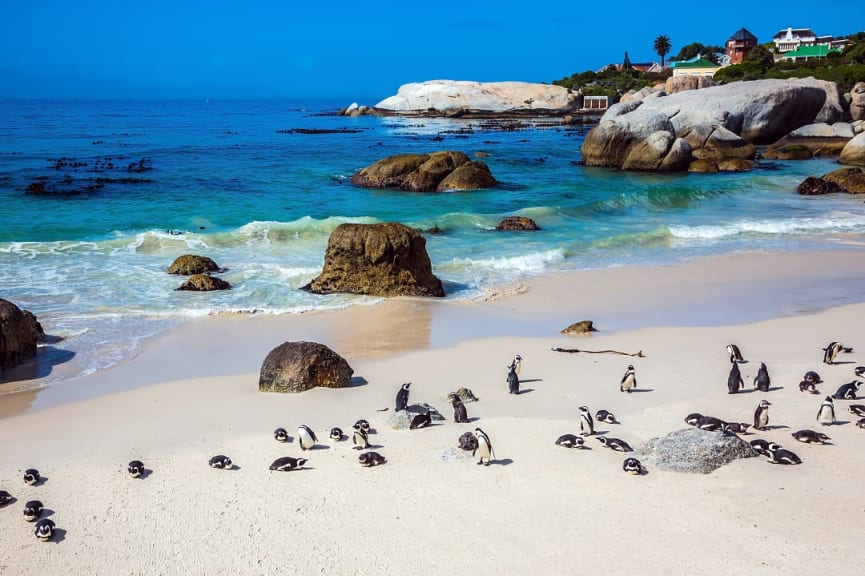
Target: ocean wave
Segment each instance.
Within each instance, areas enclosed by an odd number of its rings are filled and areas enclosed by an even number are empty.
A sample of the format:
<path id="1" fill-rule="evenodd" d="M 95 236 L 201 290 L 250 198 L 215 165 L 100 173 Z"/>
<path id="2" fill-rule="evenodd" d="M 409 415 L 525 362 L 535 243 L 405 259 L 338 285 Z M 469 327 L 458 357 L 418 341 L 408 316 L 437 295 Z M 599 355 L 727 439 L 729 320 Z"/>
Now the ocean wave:
<path id="1" fill-rule="evenodd" d="M 838 213 L 819 218 L 793 218 L 774 220 L 743 220 L 726 224 L 714 225 L 670 226 L 669 231 L 674 238 L 687 239 L 714 240 L 741 235 L 753 234 L 766 235 L 801 234 L 819 234 L 845 232 L 865 232 L 865 216 L 846 213 Z"/>
<path id="2" fill-rule="evenodd" d="M 521 273 L 530 273 L 543 271 L 565 260 L 567 256 L 565 250 L 561 248 L 519 255 L 476 259 L 468 258 L 456 258 L 438 265 L 437 270 L 449 273 L 463 273 L 485 271 Z"/>

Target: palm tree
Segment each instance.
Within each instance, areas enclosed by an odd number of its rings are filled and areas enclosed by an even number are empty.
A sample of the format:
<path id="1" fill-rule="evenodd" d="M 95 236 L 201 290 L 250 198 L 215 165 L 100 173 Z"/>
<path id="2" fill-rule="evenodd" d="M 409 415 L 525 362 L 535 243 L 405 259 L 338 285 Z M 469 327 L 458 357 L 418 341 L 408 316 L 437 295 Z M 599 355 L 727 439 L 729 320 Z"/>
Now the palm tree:
<path id="1" fill-rule="evenodd" d="M 654 41 L 654 50 L 661 58 L 661 63 L 662 69 L 665 65 L 665 56 L 670 52 L 671 46 L 671 42 L 668 36 L 664 35 L 659 35 Z"/>

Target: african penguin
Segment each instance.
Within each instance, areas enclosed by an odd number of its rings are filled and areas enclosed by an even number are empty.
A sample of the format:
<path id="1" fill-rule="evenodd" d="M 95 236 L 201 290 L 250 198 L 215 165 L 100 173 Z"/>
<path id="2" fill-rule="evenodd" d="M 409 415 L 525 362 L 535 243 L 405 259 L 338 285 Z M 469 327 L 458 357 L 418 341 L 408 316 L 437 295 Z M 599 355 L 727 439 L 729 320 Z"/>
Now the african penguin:
<path id="1" fill-rule="evenodd" d="M 32 500 L 26 502 L 23 512 L 24 519 L 29 522 L 33 522 L 41 516 L 43 509 L 43 505 L 41 501 L 37 500 Z"/>
<path id="2" fill-rule="evenodd" d="M 317 442 L 317 438 L 313 430 L 306 425 L 300 425 L 297 430 L 298 438 L 300 446 L 303 451 L 309 450 L 313 448 Z"/>
<path id="3" fill-rule="evenodd" d="M 579 406 L 580 416 L 580 433 L 584 436 L 589 436 L 594 434 L 594 422 L 588 407 L 586 406 Z"/>
<path id="4" fill-rule="evenodd" d="M 356 429 L 353 431 L 352 440 L 354 446 L 353 448 L 357 450 L 364 450 L 369 448 L 368 434 L 361 429 Z"/>
<path id="5" fill-rule="evenodd" d="M 511 364 L 508 368 L 507 381 L 510 394 L 520 394 L 520 383 L 519 378 L 516 372 L 515 365 Z"/>
<path id="6" fill-rule="evenodd" d="M 727 385 L 729 394 L 737 393 L 743 386 L 743 380 L 737 363 L 733 362 L 728 377 Z"/>
<path id="7" fill-rule="evenodd" d="M 836 420 L 832 396 L 827 396 L 819 408 L 817 416 L 817 421 L 822 425 L 828 425 L 835 424 Z"/>
<path id="8" fill-rule="evenodd" d="M 686 416 L 684 420 L 688 425 L 696 426 L 699 420 L 703 418 L 703 415 L 699 413 L 691 413 Z"/>
<path id="9" fill-rule="evenodd" d="M 858 390 L 862 383 L 859 381 L 853 381 L 846 384 L 841 385 L 833 395 L 833 399 L 844 400 L 856 400 Z"/>
<path id="10" fill-rule="evenodd" d="M 833 341 L 829 343 L 826 348 L 821 349 L 824 351 L 823 362 L 825 364 L 833 365 L 838 355 L 844 349 L 840 342 Z"/>
<path id="11" fill-rule="evenodd" d="M 746 434 L 748 429 L 750 425 L 745 423 L 728 422 L 724 424 L 722 428 L 724 432 L 736 434 Z"/>
<path id="12" fill-rule="evenodd" d="M 289 442 L 290 438 L 287 432 L 284 428 L 279 427 L 274 430 L 274 437 L 277 442 L 284 443 Z"/>
<path id="13" fill-rule="evenodd" d="M 366 452 L 359 455 L 358 460 L 361 466 L 368 467 L 380 465 L 386 462 L 385 458 L 377 452 L 372 451 L 370 452 Z"/>
<path id="14" fill-rule="evenodd" d="M 695 425 L 698 428 L 709 431 L 718 431 L 722 430 L 726 422 L 718 418 L 709 416 L 704 416 L 699 419 Z"/>
<path id="15" fill-rule="evenodd" d="M 620 382 L 620 391 L 626 392 L 630 393 L 632 389 L 637 388 L 637 383 L 635 373 L 634 366 L 629 364 Z"/>
<path id="16" fill-rule="evenodd" d="M 572 434 L 564 434 L 557 438 L 554 444 L 567 448 L 584 448 L 584 440 L 582 437 Z"/>
<path id="17" fill-rule="evenodd" d="M 754 416 L 754 422 L 753 427 L 758 430 L 765 430 L 769 421 L 769 406 L 772 404 L 766 400 L 761 400 L 761 401 L 755 411 Z"/>
<path id="18" fill-rule="evenodd" d="M 333 427 L 330 432 L 329 438 L 335 441 L 340 441 L 344 439 L 344 435 L 342 429 L 338 427 Z"/>
<path id="19" fill-rule="evenodd" d="M 865 418 L 862 418 L 856 422 L 856 425 L 857 427 L 865 429 Z"/>
<path id="20" fill-rule="evenodd" d="M 733 363 L 743 362 L 743 357 L 740 350 L 738 346 L 734 344 L 728 344 L 726 347 L 727 352 L 730 354 L 730 362 Z"/>
<path id="21" fill-rule="evenodd" d="M 37 538 L 42 541 L 47 541 L 54 537 L 55 523 L 51 520 L 46 518 L 38 521 L 35 528 L 34 533 Z"/>
<path id="22" fill-rule="evenodd" d="M 640 475 L 643 469 L 641 463 L 637 458 L 630 457 L 623 460 L 623 471 L 629 474 L 636 475 Z"/>
<path id="23" fill-rule="evenodd" d="M 477 438 L 473 432 L 467 431 L 460 436 L 458 440 L 458 444 L 461 449 L 467 451 L 472 451 L 476 450 L 478 446 L 478 442 Z"/>
<path id="24" fill-rule="evenodd" d="M 619 423 L 615 418 L 614 414 L 606 410 L 598 410 L 595 416 L 596 420 L 607 423 L 612 424 L 617 424 Z"/>
<path id="25" fill-rule="evenodd" d="M 395 403 L 395 407 L 396 411 L 406 410 L 408 405 L 409 393 L 409 388 L 411 384 L 410 382 L 408 383 L 404 383 L 398 391 L 396 395 Z"/>
<path id="26" fill-rule="evenodd" d="M 823 382 L 822 379 L 818 373 L 814 371 L 808 371 L 804 374 L 803 379 L 805 381 L 814 384 L 819 384 Z"/>
<path id="27" fill-rule="evenodd" d="M 858 367 L 854 368 L 854 373 L 857 377 L 861 377 L 865 376 L 865 366 L 856 366 Z"/>
<path id="28" fill-rule="evenodd" d="M 770 442 L 764 439 L 759 438 L 750 441 L 750 444 L 754 453 L 760 455 L 767 455 L 770 449 L 776 450 L 781 448 L 781 446 L 774 442 Z"/>
<path id="29" fill-rule="evenodd" d="M 480 458 L 477 464 L 485 464 L 487 467 L 491 462 L 491 460 L 495 457 L 492 445 L 490 440 L 486 433 L 481 428 L 476 428 L 475 433 L 478 443 L 478 448 L 472 453 L 473 457 L 477 451 Z M 486 459 L 486 463 L 484 463 L 484 459 Z"/>
<path id="30" fill-rule="evenodd" d="M 430 426 L 432 422 L 431 414 L 428 410 L 426 413 L 418 414 L 412 418 L 409 428 L 411 430 L 423 428 Z"/>
<path id="31" fill-rule="evenodd" d="M 799 385 L 800 392 L 807 392 L 813 394 L 817 394 L 820 392 L 816 388 L 815 384 L 806 380 L 802 380 Z"/>
<path id="32" fill-rule="evenodd" d="M 461 399 L 458 395 L 451 393 L 448 397 L 451 401 L 454 412 L 454 423 L 468 423 L 468 419 L 466 407 Z"/>
<path id="33" fill-rule="evenodd" d="M 767 455 L 770 463 L 786 465 L 792 465 L 801 464 L 801 460 L 798 455 L 789 450 L 781 448 L 775 449 L 769 448 L 767 451 Z"/>
<path id="34" fill-rule="evenodd" d="M 600 436 L 596 438 L 603 446 L 612 449 L 616 451 L 625 452 L 630 452 L 634 450 L 624 441 L 620 439 L 616 438 L 609 438 L 605 436 Z"/>
<path id="35" fill-rule="evenodd" d="M 353 429 L 358 429 L 362 430 L 368 434 L 373 433 L 369 422 L 365 419 L 358 419 L 353 425 Z"/>
<path id="36" fill-rule="evenodd" d="M 144 464 L 139 460 L 133 460 L 128 463 L 127 470 L 130 476 L 134 478 L 142 477 L 145 471 Z"/>
<path id="37" fill-rule="evenodd" d="M 765 363 L 761 362 L 761 363 L 754 381 L 754 387 L 759 390 L 763 392 L 768 392 L 770 388 L 770 379 L 767 368 Z"/>
<path id="38" fill-rule="evenodd" d="M 0 507 L 6 506 L 11 503 L 14 499 L 8 491 L 4 490 L 0 490 Z"/>
<path id="39" fill-rule="evenodd" d="M 35 485 L 39 482 L 40 478 L 40 473 L 35 469 L 30 469 L 25 470 L 23 478 L 25 483 L 29 485 Z"/>
<path id="40" fill-rule="evenodd" d="M 209 465 L 213 468 L 218 469 L 230 469 L 234 466 L 231 460 L 228 456 L 222 455 L 217 455 L 212 457 L 209 461 Z"/>
<path id="41" fill-rule="evenodd" d="M 269 469 L 272 471 L 289 471 L 301 468 L 308 460 L 304 458 L 282 457 L 274 460 Z"/>
<path id="42" fill-rule="evenodd" d="M 848 406 L 849 412 L 854 415 L 860 417 L 865 417 L 865 405 L 859 404 L 852 404 Z"/>
<path id="43" fill-rule="evenodd" d="M 519 376 L 521 370 L 522 358 L 520 354 L 516 354 L 513 360 L 511 365 L 516 375 Z"/>
<path id="44" fill-rule="evenodd" d="M 792 435 L 797 441 L 805 443 L 818 443 L 823 444 L 831 438 L 825 434 L 808 429 L 793 432 Z"/>

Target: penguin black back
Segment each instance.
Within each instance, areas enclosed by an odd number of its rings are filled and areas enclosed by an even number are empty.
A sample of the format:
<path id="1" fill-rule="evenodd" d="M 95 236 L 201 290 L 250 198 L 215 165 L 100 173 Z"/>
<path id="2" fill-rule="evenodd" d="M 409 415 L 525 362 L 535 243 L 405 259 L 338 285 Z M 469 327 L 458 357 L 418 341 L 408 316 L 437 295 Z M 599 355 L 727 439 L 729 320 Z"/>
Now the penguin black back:
<path id="1" fill-rule="evenodd" d="M 425 413 L 414 416 L 410 423 L 409 428 L 413 430 L 426 427 L 430 425 L 432 421 L 430 412 Z"/>
<path id="2" fill-rule="evenodd" d="M 770 379 L 767 368 L 765 363 L 761 362 L 761 363 L 754 381 L 754 387 L 759 390 L 763 392 L 768 392 L 770 387 Z"/>
<path id="3" fill-rule="evenodd" d="M 411 384 L 410 382 L 408 383 L 404 383 L 398 391 L 396 395 L 395 403 L 395 407 L 396 411 L 400 411 L 406 409 L 408 405 L 409 395 L 409 388 Z"/>
<path id="4" fill-rule="evenodd" d="M 452 393 L 449 395 L 454 411 L 454 423 L 468 423 L 467 411 L 464 404 L 458 395 Z"/>
<path id="5" fill-rule="evenodd" d="M 743 357 L 739 348 L 736 344 L 728 344 L 726 349 L 730 355 L 730 359 L 731 363 L 744 362 Z"/>
<path id="6" fill-rule="evenodd" d="M 727 385 L 729 394 L 737 393 L 743 386 L 743 380 L 737 363 L 733 361 L 728 377 Z"/>
<path id="7" fill-rule="evenodd" d="M 508 368 L 507 380 L 510 394 L 519 394 L 520 383 L 519 378 L 516 372 L 516 364 L 511 364 Z"/>

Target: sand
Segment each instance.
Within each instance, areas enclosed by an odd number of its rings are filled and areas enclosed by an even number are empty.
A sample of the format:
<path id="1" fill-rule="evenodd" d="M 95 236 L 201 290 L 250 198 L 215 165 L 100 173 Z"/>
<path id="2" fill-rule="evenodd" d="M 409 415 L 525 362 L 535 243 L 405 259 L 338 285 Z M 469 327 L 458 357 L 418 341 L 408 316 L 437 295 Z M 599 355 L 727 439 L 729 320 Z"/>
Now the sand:
<path id="1" fill-rule="evenodd" d="M 0 485 L 18 500 L 0 510 L 0 574 L 422 574 L 440 571 L 480 574 L 671 573 L 708 574 L 855 573 L 864 507 L 857 493 L 865 470 L 864 435 L 842 401 L 836 401 L 839 424 L 826 428 L 831 446 L 797 444 L 789 434 L 803 428 L 820 429 L 815 418 L 822 397 L 854 378 L 853 368 L 865 362 L 862 252 L 727 257 L 663 268 L 614 270 L 546 278 L 508 289 L 485 304 L 399 300 L 373 307 L 281 318 L 219 317 L 189 323 L 160 338 L 126 364 L 12 402 L 4 396 Z M 645 461 L 647 474 L 635 478 L 621 472 L 623 456 L 588 438 L 588 450 L 567 450 L 552 444 L 559 434 L 578 431 L 577 406 L 614 411 L 621 425 L 598 424 L 597 430 L 635 445 L 684 427 L 683 416 L 694 411 L 748 423 L 763 396 L 772 402 L 769 431 L 743 437 L 773 439 L 802 456 L 801 466 L 776 466 L 759 457 L 737 461 L 707 475 L 666 472 Z M 266 353 L 284 340 L 321 340 L 346 357 L 355 371 L 355 387 L 339 390 L 316 389 L 295 396 L 258 393 L 258 369 Z M 397 431 L 386 425 L 398 387 L 411 380 L 411 402 L 426 401 L 450 417 L 446 393 L 467 385 L 481 400 L 467 405 L 471 424 L 444 422 L 423 430 Z M 329 427 L 348 429 L 357 418 L 367 418 L 377 432 L 369 440 L 389 462 L 377 468 L 361 468 L 350 443 L 327 440 Z M 310 461 L 303 470 L 281 473 L 267 470 L 273 458 L 302 455 L 297 443 L 278 444 L 271 433 L 279 425 L 293 431 L 303 422 L 319 433 L 320 447 L 304 454 Z M 40 498 L 60 530 L 54 542 L 38 542 L 21 515 L 24 501 Z M 479 426 L 491 436 L 497 458 L 488 468 L 457 448 L 457 437 Z M 728 342 L 736 342 L 744 353 L 745 392 L 728 395 Z M 516 352 L 524 358 L 521 395 L 507 395 L 506 365 Z M 855 348 L 833 365 L 822 365 L 822 347 L 834 339 Z M 588 336 L 564 336 L 557 330 L 580 319 L 592 319 L 601 331 Z M 768 365 L 775 389 L 766 394 L 753 391 L 753 378 L 761 361 Z M 807 369 L 823 375 L 819 396 L 800 393 L 798 384 Z M 629 362 L 635 366 L 639 392 L 620 393 L 618 382 Z M 644 357 L 550 351 L 552 347 L 643 352 Z M 237 470 L 210 470 L 206 461 L 217 452 L 231 455 Z M 153 471 L 144 479 L 129 478 L 124 468 L 135 457 Z M 27 467 L 37 467 L 47 479 L 40 486 L 27 487 L 20 478 Z"/>

